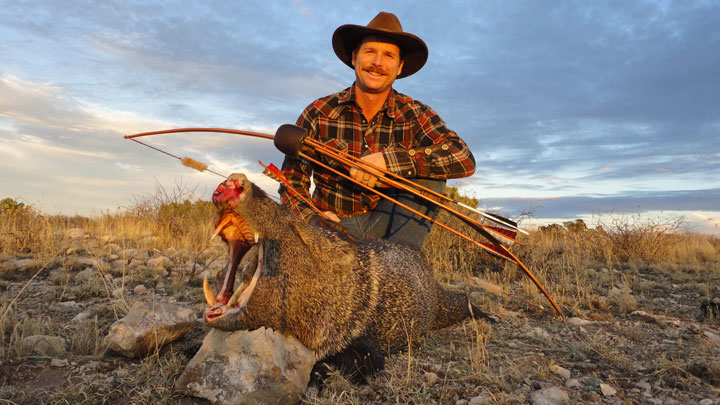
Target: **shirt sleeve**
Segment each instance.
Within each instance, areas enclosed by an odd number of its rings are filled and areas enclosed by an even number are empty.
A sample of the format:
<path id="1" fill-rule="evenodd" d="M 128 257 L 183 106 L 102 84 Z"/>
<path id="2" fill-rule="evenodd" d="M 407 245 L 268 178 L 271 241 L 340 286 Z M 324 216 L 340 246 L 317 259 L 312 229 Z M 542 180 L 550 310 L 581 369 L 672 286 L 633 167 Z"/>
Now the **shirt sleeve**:
<path id="1" fill-rule="evenodd" d="M 304 196 L 309 200 L 312 200 L 309 192 L 312 173 L 312 167 L 308 162 L 301 158 L 294 158 L 289 156 L 285 156 L 281 170 L 288 180 L 296 192 Z M 312 216 L 317 213 L 293 192 L 291 192 L 286 189 L 285 185 L 281 184 L 279 190 L 282 204 L 286 206 L 299 217 L 306 221 Z M 312 116 L 313 105 L 306 108 L 298 119 L 296 125 L 305 128 L 309 134 L 314 134 L 314 128 Z"/>
<path id="2" fill-rule="evenodd" d="M 415 131 L 414 140 L 415 147 L 407 149 L 394 145 L 382 150 L 388 170 L 400 176 L 411 178 L 413 177 L 435 179 L 439 180 L 472 176 L 475 170 L 475 161 L 471 151 L 463 140 L 453 131 L 447 128 L 444 122 L 435 111 L 421 103 L 416 116 L 417 127 Z"/>

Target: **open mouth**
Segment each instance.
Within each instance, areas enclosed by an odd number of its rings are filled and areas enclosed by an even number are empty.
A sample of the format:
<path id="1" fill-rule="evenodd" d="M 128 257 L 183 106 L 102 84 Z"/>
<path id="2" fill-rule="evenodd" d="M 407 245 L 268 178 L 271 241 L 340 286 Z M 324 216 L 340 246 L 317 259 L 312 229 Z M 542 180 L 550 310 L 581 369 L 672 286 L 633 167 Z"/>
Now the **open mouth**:
<path id="1" fill-rule="evenodd" d="M 208 307 L 205 312 L 205 319 L 210 320 L 220 317 L 229 311 L 244 307 L 250 299 L 258 280 L 262 265 L 262 243 L 259 239 L 259 235 L 238 215 L 233 210 L 247 195 L 247 179 L 240 174 L 236 178 L 232 176 L 218 186 L 213 195 L 213 202 L 222 213 L 213 237 L 219 235 L 227 243 L 229 256 L 228 265 L 222 284 L 216 295 L 212 290 L 206 277 L 203 281 L 203 291 Z M 238 267 L 242 259 L 257 243 L 258 265 L 250 281 L 244 281 L 236 290 L 234 286 L 237 275 Z M 242 273 L 239 278 L 246 279 Z"/>

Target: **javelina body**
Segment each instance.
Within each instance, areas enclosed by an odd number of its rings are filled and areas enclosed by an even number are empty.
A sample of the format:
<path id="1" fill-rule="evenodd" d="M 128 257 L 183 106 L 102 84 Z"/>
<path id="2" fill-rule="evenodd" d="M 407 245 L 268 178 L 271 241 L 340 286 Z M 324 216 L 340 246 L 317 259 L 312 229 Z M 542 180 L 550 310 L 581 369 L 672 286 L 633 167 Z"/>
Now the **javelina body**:
<path id="1" fill-rule="evenodd" d="M 208 308 L 205 319 L 210 326 L 226 330 L 251 329 L 265 326 L 295 337 L 315 353 L 318 359 L 325 359 L 342 368 L 355 363 L 360 372 L 366 374 L 383 367 L 385 355 L 408 347 L 408 343 L 417 343 L 428 330 L 445 327 L 469 316 L 468 299 L 463 295 L 444 290 L 434 278 L 422 254 L 415 250 L 383 240 L 355 244 L 334 231 L 308 225 L 297 218 L 288 210 L 272 201 L 243 175 L 235 174 L 217 188 L 213 198 L 223 217 L 231 216 L 230 226 L 218 227 L 231 248 L 231 261 L 228 274 L 238 263 L 242 280 L 247 281 L 257 267 L 257 282 L 247 303 L 236 303 L 219 297 L 220 302 Z M 253 245 L 245 252 L 233 252 L 233 245 L 239 238 L 245 246 Z M 232 291 L 232 281 L 233 274 L 221 290 Z"/>

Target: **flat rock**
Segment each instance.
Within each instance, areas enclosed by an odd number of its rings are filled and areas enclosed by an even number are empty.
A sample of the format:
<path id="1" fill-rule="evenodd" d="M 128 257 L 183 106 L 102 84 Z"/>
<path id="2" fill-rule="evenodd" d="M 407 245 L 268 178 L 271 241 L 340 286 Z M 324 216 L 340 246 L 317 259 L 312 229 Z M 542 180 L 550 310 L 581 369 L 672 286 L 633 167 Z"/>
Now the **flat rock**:
<path id="1" fill-rule="evenodd" d="M 139 284 L 133 288 L 133 292 L 138 295 L 143 295 L 148 293 L 149 291 L 143 284 Z"/>
<path id="2" fill-rule="evenodd" d="M 295 339 L 286 337 L 272 330 L 262 327 L 252 331 L 242 331 L 228 332 L 214 329 L 206 336 L 200 349 L 177 380 L 175 389 L 188 395 L 204 398 L 216 404 L 296 404 L 307 386 L 312 368 L 316 361 L 314 353 L 308 349 Z"/>
<path id="3" fill-rule="evenodd" d="M 41 266 L 40 265 L 39 261 L 35 259 L 28 258 L 26 259 L 22 259 L 16 260 L 13 264 L 14 269 L 17 270 L 24 270 L 31 269 L 37 267 Z"/>
<path id="4" fill-rule="evenodd" d="M 567 324 L 568 323 L 575 326 L 583 326 L 590 325 L 596 323 L 593 321 L 584 319 L 577 317 L 572 317 L 568 319 L 567 320 Z"/>
<path id="5" fill-rule="evenodd" d="M 152 258 L 147 260 L 147 266 L 154 269 L 159 269 L 168 268 L 173 266 L 173 262 L 172 260 L 165 256 L 158 256 L 160 257 Z"/>
<path id="6" fill-rule="evenodd" d="M 552 387 L 546 388 L 535 391 L 531 393 L 530 398 L 530 402 L 535 405 L 560 405 L 569 402 L 570 398 L 566 391 L 559 387 L 554 386 Z"/>
<path id="7" fill-rule="evenodd" d="M 66 354 L 66 341 L 62 337 L 43 335 L 33 335 L 22 338 L 22 344 L 23 350 L 37 355 L 54 357 L 63 356 Z"/>
<path id="8" fill-rule="evenodd" d="M 490 395 L 484 393 L 472 398 L 467 402 L 468 404 L 477 405 L 485 405 L 494 404 L 495 402 Z"/>
<path id="9" fill-rule="evenodd" d="M 553 338 L 552 337 L 548 332 L 543 329 L 539 327 L 536 327 L 532 329 L 532 330 L 521 335 L 523 337 L 533 338 L 545 340 L 550 340 Z"/>
<path id="10" fill-rule="evenodd" d="M 558 365 L 553 364 L 549 367 L 551 371 L 555 374 L 559 375 L 565 379 L 567 380 L 571 377 L 571 373 L 570 370 L 564 368 Z"/>
<path id="11" fill-rule="evenodd" d="M 193 309 L 174 304 L 164 303 L 148 303 L 137 301 L 126 316 L 112 324 L 104 341 L 108 349 L 128 357 L 137 357 L 146 355 L 153 352 L 158 348 L 181 337 L 196 325 L 196 316 Z"/>
<path id="12" fill-rule="evenodd" d="M 616 394 L 618 392 L 613 387 L 607 384 L 601 383 L 600 386 L 601 393 L 606 397 L 612 396 Z"/>

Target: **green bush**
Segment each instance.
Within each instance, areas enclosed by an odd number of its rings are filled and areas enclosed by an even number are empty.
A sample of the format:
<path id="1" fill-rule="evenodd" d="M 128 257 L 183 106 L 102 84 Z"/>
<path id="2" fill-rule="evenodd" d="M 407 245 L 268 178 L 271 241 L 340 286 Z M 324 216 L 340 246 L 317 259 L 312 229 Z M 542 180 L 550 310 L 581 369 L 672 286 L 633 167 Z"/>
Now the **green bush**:
<path id="1" fill-rule="evenodd" d="M 20 203 L 11 198 L 4 198 L 0 203 L 0 215 L 12 215 L 25 212 L 29 210 L 29 207 L 24 204 L 25 203 Z"/>

